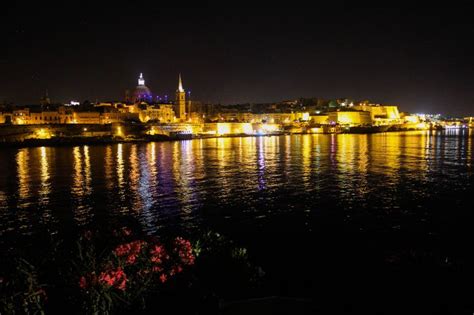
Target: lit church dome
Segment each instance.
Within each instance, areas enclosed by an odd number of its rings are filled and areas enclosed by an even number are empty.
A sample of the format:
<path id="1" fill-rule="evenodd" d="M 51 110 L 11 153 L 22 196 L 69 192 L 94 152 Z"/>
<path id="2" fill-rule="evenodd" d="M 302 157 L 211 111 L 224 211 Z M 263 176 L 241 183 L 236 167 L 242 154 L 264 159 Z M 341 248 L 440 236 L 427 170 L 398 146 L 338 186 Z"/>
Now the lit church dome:
<path id="1" fill-rule="evenodd" d="M 146 102 L 152 102 L 152 94 L 150 89 L 145 85 L 145 81 L 141 72 L 138 81 L 138 86 L 134 89 L 132 101 L 135 102 L 145 101 Z"/>

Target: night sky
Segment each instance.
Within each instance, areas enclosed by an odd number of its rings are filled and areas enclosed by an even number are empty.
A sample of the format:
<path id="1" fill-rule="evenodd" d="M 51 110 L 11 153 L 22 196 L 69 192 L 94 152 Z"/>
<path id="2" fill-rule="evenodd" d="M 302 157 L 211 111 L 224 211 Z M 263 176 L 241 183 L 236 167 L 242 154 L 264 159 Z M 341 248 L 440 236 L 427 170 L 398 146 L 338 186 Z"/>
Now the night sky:
<path id="1" fill-rule="evenodd" d="M 134 89 L 139 73 L 143 72 L 148 86 L 154 94 L 175 96 L 178 72 L 182 72 L 184 87 L 191 90 L 193 99 L 222 104 L 269 102 L 304 97 L 368 99 L 372 101 L 399 105 L 401 110 L 459 115 L 474 115 L 474 18 L 467 7 L 447 8 L 355 8 L 341 4 L 331 7 L 300 7 L 291 9 L 263 8 L 242 9 L 206 8 L 183 9 L 155 8 L 143 2 L 123 7 L 110 7 L 69 5 L 62 7 L 23 7 L 12 4 L 1 11 L 0 102 L 13 102 L 17 104 L 37 103 L 47 88 L 53 101 L 62 102 L 73 100 L 123 100 L 124 89 Z"/>

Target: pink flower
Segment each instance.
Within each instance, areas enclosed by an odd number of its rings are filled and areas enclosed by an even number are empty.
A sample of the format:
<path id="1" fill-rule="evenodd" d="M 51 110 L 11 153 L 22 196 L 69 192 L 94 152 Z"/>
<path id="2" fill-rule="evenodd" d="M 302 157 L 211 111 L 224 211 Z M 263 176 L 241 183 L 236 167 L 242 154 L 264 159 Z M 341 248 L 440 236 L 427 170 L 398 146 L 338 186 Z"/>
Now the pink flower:
<path id="1" fill-rule="evenodd" d="M 121 257 L 127 256 L 126 260 L 127 264 L 134 264 L 143 247 L 146 243 L 147 242 L 140 240 L 139 240 L 127 243 L 117 246 L 114 252 L 116 256 Z"/>
<path id="2" fill-rule="evenodd" d="M 173 276 L 183 271 L 183 268 L 181 266 L 177 265 L 176 265 L 172 267 L 169 274 L 171 275 L 169 276 Z"/>
<path id="3" fill-rule="evenodd" d="M 164 262 L 163 261 L 168 259 L 169 258 L 163 245 L 161 245 L 155 244 L 151 250 L 150 252 L 152 256 L 151 256 L 150 260 L 154 263 L 156 264 L 160 264 Z"/>
<path id="4" fill-rule="evenodd" d="M 119 290 L 125 291 L 126 289 L 126 284 L 127 278 L 125 277 L 123 277 L 116 286 Z"/>
<path id="5" fill-rule="evenodd" d="M 167 277 L 166 274 L 161 274 L 159 278 L 162 283 L 163 283 L 167 281 Z"/>
<path id="6" fill-rule="evenodd" d="M 122 244 L 117 247 L 114 251 L 115 254 L 119 257 L 123 256 L 128 255 L 131 250 L 131 246 L 130 243 L 126 243 L 128 244 Z"/>
<path id="7" fill-rule="evenodd" d="M 120 266 L 115 270 L 110 270 L 106 272 L 102 272 L 99 277 L 99 281 L 111 287 L 113 287 L 112 286 L 116 288 L 124 291 L 126 289 L 126 285 L 127 277 L 125 273 Z"/>
<path id="8" fill-rule="evenodd" d="M 193 253 L 191 242 L 180 237 L 175 238 L 175 252 L 177 252 L 179 257 L 180 257 L 182 263 L 186 265 L 193 265 L 195 261 L 195 257 Z"/>
<path id="9" fill-rule="evenodd" d="M 82 276 L 79 281 L 79 287 L 82 289 L 86 289 L 87 285 L 87 281 L 85 277 L 83 276 Z"/>
<path id="10" fill-rule="evenodd" d="M 138 255 L 131 254 L 133 255 L 129 255 L 126 260 L 126 263 L 129 264 L 134 264 L 136 262 L 137 256 Z"/>

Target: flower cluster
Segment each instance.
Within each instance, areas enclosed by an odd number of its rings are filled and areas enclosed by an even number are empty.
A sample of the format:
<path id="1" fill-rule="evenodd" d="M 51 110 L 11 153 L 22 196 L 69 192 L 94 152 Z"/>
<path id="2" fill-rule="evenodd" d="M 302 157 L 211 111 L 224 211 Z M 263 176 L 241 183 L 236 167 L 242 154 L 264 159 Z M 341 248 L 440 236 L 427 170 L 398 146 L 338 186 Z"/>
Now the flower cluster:
<path id="1" fill-rule="evenodd" d="M 152 263 L 152 271 L 155 272 L 162 272 L 163 270 L 163 265 L 169 258 L 169 256 L 166 251 L 164 246 L 160 244 L 154 244 L 151 249 L 150 252 L 150 256 L 151 254 L 150 260 Z M 160 277 L 160 281 L 165 282 L 166 280 L 166 274 L 164 277 Z"/>
<path id="2" fill-rule="evenodd" d="M 120 290 L 125 291 L 126 288 L 127 276 L 120 266 L 117 269 L 113 270 L 109 270 L 100 274 L 99 279 L 100 282 L 109 286 L 110 287 L 114 287 Z"/>
<path id="3" fill-rule="evenodd" d="M 141 240 L 136 240 L 138 241 L 135 241 L 124 244 L 119 245 L 114 251 L 115 255 L 118 257 L 126 257 L 126 263 L 129 264 L 134 264 L 142 249 L 142 248 L 145 244 L 145 242 Z"/>
<path id="4" fill-rule="evenodd" d="M 195 260 L 195 256 L 193 253 L 192 245 L 191 245 L 190 241 L 186 240 L 181 237 L 177 237 L 174 242 L 175 248 L 175 250 L 178 254 L 182 263 L 185 265 L 193 265 Z"/>
<path id="5" fill-rule="evenodd" d="M 88 289 L 94 287 L 100 290 L 113 288 L 131 294 L 133 290 L 132 286 L 147 286 L 159 283 L 164 283 L 177 274 L 182 272 L 185 266 L 189 266 L 194 264 L 195 259 L 191 242 L 181 237 L 177 237 L 167 246 L 156 239 L 150 238 L 146 241 L 141 239 L 130 241 L 120 244 L 114 248 L 106 259 L 99 263 L 102 269 L 97 270 L 96 268 L 91 272 L 79 278 L 79 287 L 86 292 L 93 292 Z M 124 228 L 114 233 L 119 234 L 127 238 L 132 234 L 130 230 Z"/>

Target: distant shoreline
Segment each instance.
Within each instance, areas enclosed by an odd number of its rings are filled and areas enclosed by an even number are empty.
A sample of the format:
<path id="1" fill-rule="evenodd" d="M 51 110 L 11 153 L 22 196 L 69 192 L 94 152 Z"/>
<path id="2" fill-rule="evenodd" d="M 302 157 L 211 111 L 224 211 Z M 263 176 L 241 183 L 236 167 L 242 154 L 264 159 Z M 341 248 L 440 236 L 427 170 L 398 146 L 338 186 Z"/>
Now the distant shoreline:
<path id="1" fill-rule="evenodd" d="M 375 134 L 374 132 L 368 132 L 364 133 L 360 132 L 330 133 L 281 133 L 259 134 L 249 135 L 251 134 L 238 134 L 222 135 L 218 136 L 214 135 L 206 135 L 182 137 L 171 137 L 159 135 L 138 138 L 102 137 L 87 136 L 89 137 L 56 137 L 48 139 L 27 139 L 20 141 L 6 141 L 0 142 L 0 148 L 13 148 L 36 147 L 48 146 L 51 147 L 72 146 L 91 145 L 104 145 L 124 143 L 139 143 L 160 142 L 181 141 L 185 140 L 208 139 L 236 138 L 247 137 L 268 137 L 288 135 L 324 135 L 353 134 L 357 135 L 366 134 L 368 135 Z M 388 130 L 383 132 L 375 132 L 379 134 L 384 133 L 401 132 L 401 133 L 417 131 L 423 131 L 421 130 Z"/>

